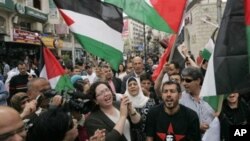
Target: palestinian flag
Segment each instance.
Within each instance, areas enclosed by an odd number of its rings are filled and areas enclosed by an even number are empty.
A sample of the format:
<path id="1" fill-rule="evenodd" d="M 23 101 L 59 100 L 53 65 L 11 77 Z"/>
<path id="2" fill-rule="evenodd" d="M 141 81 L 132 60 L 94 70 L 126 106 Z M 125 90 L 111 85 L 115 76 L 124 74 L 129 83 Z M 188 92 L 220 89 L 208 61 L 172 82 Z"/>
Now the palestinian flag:
<path id="1" fill-rule="evenodd" d="M 216 28 L 208 42 L 203 50 L 202 55 L 204 59 L 208 60 L 208 65 L 201 90 L 200 95 L 214 110 L 214 111 L 219 112 L 221 111 L 223 99 L 224 99 L 224 95 L 215 95 L 216 93 L 217 92 L 212 90 L 216 90 L 214 85 L 215 84 L 210 82 L 215 82 L 215 78 L 213 68 L 212 66 L 214 65 L 213 55 L 215 43 L 214 44 L 215 34 L 218 28 Z"/>
<path id="2" fill-rule="evenodd" d="M 99 0 L 73 0 L 75 1 L 67 0 L 54 0 L 54 1 L 58 8 L 63 18 L 74 34 L 75 37 L 86 51 L 107 61 L 113 69 L 118 70 L 119 63 L 122 63 L 123 57 L 123 47 L 122 34 L 123 21 L 122 10 L 112 5 L 105 3 L 103 3 Z"/>
<path id="3" fill-rule="evenodd" d="M 183 43 L 184 45 L 184 29 L 183 27 L 180 31 L 180 32 L 177 38 L 173 48 L 172 48 L 169 60 L 169 62 L 177 62 L 180 66 L 181 70 L 180 68 L 181 71 L 184 67 L 185 69 L 185 57 L 181 51 L 181 47 Z"/>
<path id="4" fill-rule="evenodd" d="M 125 13 L 131 18 L 138 21 L 150 26 L 155 29 L 169 33 L 178 33 L 179 27 L 181 23 L 182 19 L 182 18 L 186 4 L 186 0 L 104 0 L 105 2 L 113 4 L 123 9 L 124 13 Z"/>
<path id="5" fill-rule="evenodd" d="M 58 91 L 73 89 L 73 86 L 68 76 L 64 75 L 64 70 L 61 65 L 51 51 L 47 47 L 46 48 L 42 42 L 42 44 L 40 52 L 40 77 L 46 78 L 50 83 L 52 89 L 56 89 Z"/>
<path id="6" fill-rule="evenodd" d="M 168 40 L 166 44 L 167 44 L 167 46 L 165 50 L 165 51 L 160 59 L 159 64 L 155 70 L 154 71 L 152 75 L 152 80 L 155 81 L 160 73 L 164 65 L 168 60 L 173 46 L 176 38 L 176 34 L 172 35 L 171 35 Z"/>
<path id="7" fill-rule="evenodd" d="M 213 53 L 209 62 L 207 71 L 202 88 L 201 94 L 206 96 L 210 95 L 227 94 L 234 92 L 245 93 L 250 91 L 249 59 L 249 45 L 247 48 L 247 42 L 249 39 L 247 38 L 245 22 L 244 6 L 246 6 L 245 9 L 248 10 L 247 7 L 249 8 L 249 0 L 231 0 L 227 2 L 223 17 L 215 45 L 214 53 Z M 250 15 L 249 14 L 249 10 L 246 14 L 246 15 Z M 247 17 L 246 18 L 249 22 L 249 16 Z M 205 79 L 209 77 L 211 79 Z"/>
<path id="8" fill-rule="evenodd" d="M 209 60 L 210 57 L 214 50 L 215 36 L 218 29 L 219 28 L 216 28 L 211 37 L 205 46 L 205 47 L 202 51 L 202 56 L 205 60 Z"/>
<path id="9" fill-rule="evenodd" d="M 204 79 L 200 94 L 202 94 L 199 96 L 212 96 L 216 95 L 215 81 L 214 68 L 214 48 L 215 44 L 212 38 L 210 38 L 208 42 L 205 46 L 205 48 L 202 53 L 204 59 L 208 60 L 208 65 Z"/>

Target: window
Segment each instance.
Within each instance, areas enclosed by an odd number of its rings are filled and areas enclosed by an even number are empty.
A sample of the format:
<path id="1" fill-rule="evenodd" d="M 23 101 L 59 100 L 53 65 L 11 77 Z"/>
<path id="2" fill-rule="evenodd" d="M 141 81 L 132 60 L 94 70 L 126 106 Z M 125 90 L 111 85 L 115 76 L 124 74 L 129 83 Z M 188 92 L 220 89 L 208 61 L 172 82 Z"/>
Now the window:
<path id="1" fill-rule="evenodd" d="M 30 31 L 31 29 L 31 24 L 26 22 L 22 22 L 24 21 L 20 22 L 20 24 L 19 24 L 21 29 L 24 30 Z"/>
<path id="2" fill-rule="evenodd" d="M 0 34 L 3 33 L 7 32 L 6 31 L 5 23 L 5 19 L 4 18 L 0 16 Z"/>
<path id="3" fill-rule="evenodd" d="M 34 3 L 34 7 L 40 10 L 41 10 L 41 0 L 34 0 L 33 3 Z"/>

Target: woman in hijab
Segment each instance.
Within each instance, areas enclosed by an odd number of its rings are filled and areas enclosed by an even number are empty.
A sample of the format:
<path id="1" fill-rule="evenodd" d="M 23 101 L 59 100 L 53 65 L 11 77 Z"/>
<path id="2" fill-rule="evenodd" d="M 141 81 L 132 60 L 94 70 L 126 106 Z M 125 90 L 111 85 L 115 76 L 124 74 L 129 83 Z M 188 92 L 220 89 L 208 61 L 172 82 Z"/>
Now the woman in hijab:
<path id="1" fill-rule="evenodd" d="M 126 86 L 126 90 L 124 94 L 129 97 L 129 99 L 132 103 L 133 106 L 141 116 L 142 118 L 142 123 L 140 127 L 138 128 L 139 127 L 130 126 L 132 127 L 132 131 L 136 133 L 136 140 L 139 141 L 144 141 L 146 140 L 146 136 L 144 132 L 145 125 L 146 121 L 146 117 L 148 113 L 149 109 L 155 105 L 155 103 L 154 99 L 148 97 L 143 94 L 142 89 L 140 85 L 140 82 L 134 77 L 130 77 L 127 81 Z"/>

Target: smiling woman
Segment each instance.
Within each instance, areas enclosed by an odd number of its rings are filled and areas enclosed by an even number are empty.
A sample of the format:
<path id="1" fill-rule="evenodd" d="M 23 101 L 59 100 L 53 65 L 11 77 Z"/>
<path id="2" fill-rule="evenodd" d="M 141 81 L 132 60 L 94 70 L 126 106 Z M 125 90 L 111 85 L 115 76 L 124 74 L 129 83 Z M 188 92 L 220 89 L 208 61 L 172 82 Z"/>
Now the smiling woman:
<path id="1" fill-rule="evenodd" d="M 119 108 L 119 104 L 113 102 L 113 94 L 110 87 L 107 83 L 103 82 L 96 82 L 91 85 L 90 90 L 90 96 L 93 102 L 95 102 L 96 106 L 90 115 L 86 120 L 85 124 L 88 132 L 88 135 L 92 136 L 97 129 L 107 129 L 105 130 L 106 138 L 105 136 L 105 141 L 137 141 L 132 138 L 134 137 L 130 131 L 130 126 L 133 125 L 138 124 L 141 118 L 141 117 L 135 110 L 130 103 L 130 102 L 127 96 L 122 97 L 121 100 L 120 106 Z M 128 115 L 130 120 L 127 119 Z"/>

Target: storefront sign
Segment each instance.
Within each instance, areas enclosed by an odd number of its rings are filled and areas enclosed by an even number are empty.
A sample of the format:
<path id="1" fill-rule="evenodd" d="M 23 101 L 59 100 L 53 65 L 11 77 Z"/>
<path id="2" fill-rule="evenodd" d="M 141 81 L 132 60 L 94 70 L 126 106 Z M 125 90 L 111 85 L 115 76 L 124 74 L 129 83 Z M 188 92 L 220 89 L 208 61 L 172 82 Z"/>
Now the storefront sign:
<path id="1" fill-rule="evenodd" d="M 53 37 L 41 37 L 42 40 L 45 46 L 51 48 L 62 48 L 63 46 L 63 41 L 58 39 L 56 39 Z"/>
<path id="2" fill-rule="evenodd" d="M 13 41 L 22 43 L 37 44 L 39 45 L 40 43 L 39 39 L 37 38 L 39 37 L 37 37 L 35 32 L 26 31 L 24 30 L 14 29 L 13 34 Z"/>
<path id="3" fill-rule="evenodd" d="M 23 4 L 19 3 L 17 3 L 15 7 L 16 7 L 16 11 L 20 14 L 25 14 L 25 6 Z"/>
<path id="4" fill-rule="evenodd" d="M 26 15 L 30 16 L 34 18 L 36 18 L 43 21 L 47 21 L 48 19 L 48 15 L 37 10 L 30 7 L 25 6 L 27 7 L 25 7 Z"/>

